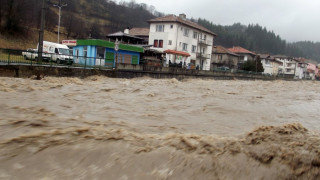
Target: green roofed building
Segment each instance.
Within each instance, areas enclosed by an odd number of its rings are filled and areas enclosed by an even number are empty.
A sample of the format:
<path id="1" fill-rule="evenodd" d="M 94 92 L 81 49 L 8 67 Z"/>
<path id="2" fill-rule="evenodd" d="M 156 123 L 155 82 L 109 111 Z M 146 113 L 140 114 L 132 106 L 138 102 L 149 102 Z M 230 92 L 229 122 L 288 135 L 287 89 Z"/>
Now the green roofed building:
<path id="1" fill-rule="evenodd" d="M 73 48 L 74 62 L 80 64 L 85 64 L 89 66 L 100 66 L 115 67 L 115 63 L 135 64 L 139 64 L 140 60 L 140 53 L 143 53 L 143 49 L 144 48 L 130 45 L 120 44 L 119 45 L 118 51 L 115 51 L 115 43 L 113 42 L 103 40 L 91 39 L 85 39 L 83 40 L 77 40 L 77 45 Z"/>

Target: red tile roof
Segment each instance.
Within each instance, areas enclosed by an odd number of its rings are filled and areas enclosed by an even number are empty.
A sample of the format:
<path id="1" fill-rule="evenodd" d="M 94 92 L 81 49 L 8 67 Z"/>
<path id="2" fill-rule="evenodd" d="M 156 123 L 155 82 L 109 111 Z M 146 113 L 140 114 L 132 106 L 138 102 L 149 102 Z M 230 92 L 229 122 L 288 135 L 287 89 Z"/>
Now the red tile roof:
<path id="1" fill-rule="evenodd" d="M 164 51 L 165 53 L 170 54 L 174 54 L 178 55 L 185 56 L 189 57 L 191 55 L 189 53 L 180 51 L 171 50 L 167 49 L 169 50 Z"/>
<path id="2" fill-rule="evenodd" d="M 198 24 L 187 19 L 183 19 L 177 16 L 173 15 L 169 15 L 167 16 L 161 17 L 149 20 L 148 22 L 150 23 L 165 22 L 178 22 L 190 27 L 197 29 L 201 31 L 203 31 L 210 34 L 214 36 L 216 36 L 216 34 L 204 27 Z"/>
<path id="3" fill-rule="evenodd" d="M 236 54 L 227 49 L 222 46 L 214 46 L 213 49 L 212 53 L 213 52 L 215 54 L 229 54 L 235 56 L 240 56 Z"/>
<path id="4" fill-rule="evenodd" d="M 235 53 L 240 54 L 248 54 L 257 55 L 255 53 L 243 48 L 239 46 L 231 48 L 227 49 Z"/>
<path id="5" fill-rule="evenodd" d="M 129 34 L 131 35 L 138 36 L 149 36 L 149 33 L 150 29 L 148 28 L 133 28 L 129 30 Z"/>

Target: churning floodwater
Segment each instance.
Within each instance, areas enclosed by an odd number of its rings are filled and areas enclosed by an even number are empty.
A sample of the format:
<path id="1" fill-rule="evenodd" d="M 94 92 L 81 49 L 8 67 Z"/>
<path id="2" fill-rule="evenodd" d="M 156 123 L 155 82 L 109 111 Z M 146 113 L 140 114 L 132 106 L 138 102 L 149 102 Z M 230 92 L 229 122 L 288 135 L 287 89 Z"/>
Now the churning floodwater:
<path id="1" fill-rule="evenodd" d="M 0 77 L 0 179 L 175 179 L 320 179 L 320 173 L 320 92 L 320 83 L 313 81 L 226 81 L 191 79 L 184 80 L 139 78 L 133 79 L 115 79 L 99 76 L 82 79 L 46 77 L 41 80 Z"/>

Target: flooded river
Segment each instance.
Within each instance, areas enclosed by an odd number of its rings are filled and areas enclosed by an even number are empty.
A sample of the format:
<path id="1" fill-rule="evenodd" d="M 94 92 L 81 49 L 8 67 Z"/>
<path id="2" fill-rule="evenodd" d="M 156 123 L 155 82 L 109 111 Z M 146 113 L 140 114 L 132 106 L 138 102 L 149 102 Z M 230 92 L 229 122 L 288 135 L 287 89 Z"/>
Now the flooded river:
<path id="1" fill-rule="evenodd" d="M 320 83 L 311 81 L 224 81 L 191 79 L 180 81 L 173 79 L 151 79 L 147 78 L 127 79 L 117 79 L 96 76 L 83 79 L 46 77 L 41 80 L 12 78 L 0 78 L 0 179 L 175 179 L 320 179 Z"/>

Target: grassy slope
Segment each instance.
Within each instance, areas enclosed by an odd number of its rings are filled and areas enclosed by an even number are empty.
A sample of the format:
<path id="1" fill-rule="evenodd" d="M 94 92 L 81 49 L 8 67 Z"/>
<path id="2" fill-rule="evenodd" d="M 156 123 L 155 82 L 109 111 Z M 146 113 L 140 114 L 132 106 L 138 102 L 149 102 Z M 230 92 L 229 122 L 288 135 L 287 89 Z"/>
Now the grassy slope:
<path id="1" fill-rule="evenodd" d="M 21 37 L 11 37 L 3 35 L 0 35 L 0 48 L 11 49 L 17 49 L 24 50 L 28 48 L 36 48 L 37 46 L 38 40 L 38 36 L 39 32 L 37 30 L 33 30 L 35 31 L 30 32 L 28 36 L 29 37 L 25 37 L 19 36 Z M 44 40 L 47 41 L 56 42 L 57 40 L 57 34 L 53 32 L 45 31 L 44 36 Z M 60 39 L 66 39 L 66 37 L 64 34 L 60 34 Z"/>

